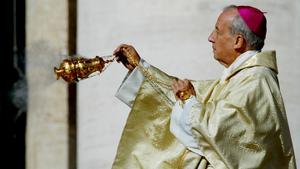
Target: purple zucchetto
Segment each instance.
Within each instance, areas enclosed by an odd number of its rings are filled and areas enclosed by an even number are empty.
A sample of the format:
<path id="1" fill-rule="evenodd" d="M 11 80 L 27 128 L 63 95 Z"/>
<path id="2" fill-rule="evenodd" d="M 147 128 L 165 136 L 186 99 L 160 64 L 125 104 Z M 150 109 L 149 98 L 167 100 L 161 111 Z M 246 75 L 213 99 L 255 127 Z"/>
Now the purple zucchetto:
<path id="1" fill-rule="evenodd" d="M 267 30 L 266 24 L 267 22 L 263 12 L 256 8 L 249 6 L 237 6 L 237 9 L 244 22 L 245 22 L 248 27 L 254 34 L 263 39 L 265 39 L 266 34 Z"/>

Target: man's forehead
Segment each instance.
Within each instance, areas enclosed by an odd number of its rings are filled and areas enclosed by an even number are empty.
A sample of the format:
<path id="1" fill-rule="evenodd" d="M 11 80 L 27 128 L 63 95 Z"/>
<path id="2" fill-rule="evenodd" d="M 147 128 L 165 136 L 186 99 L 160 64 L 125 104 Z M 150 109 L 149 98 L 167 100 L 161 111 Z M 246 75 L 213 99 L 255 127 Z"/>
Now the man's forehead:
<path id="1" fill-rule="evenodd" d="M 238 15 L 238 11 L 235 9 L 231 9 L 224 11 L 220 14 L 218 18 L 215 26 L 221 28 L 219 27 L 223 27 L 221 26 L 228 23 L 232 23 L 231 22 L 236 15 Z"/>

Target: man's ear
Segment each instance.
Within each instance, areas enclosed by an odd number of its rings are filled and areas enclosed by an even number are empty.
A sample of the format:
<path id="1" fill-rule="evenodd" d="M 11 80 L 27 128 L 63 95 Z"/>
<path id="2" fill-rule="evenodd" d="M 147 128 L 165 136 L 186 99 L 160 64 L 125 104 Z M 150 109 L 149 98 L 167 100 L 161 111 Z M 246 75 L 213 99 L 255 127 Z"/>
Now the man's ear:
<path id="1" fill-rule="evenodd" d="M 234 45 L 234 49 L 237 50 L 244 50 L 242 49 L 246 47 L 246 42 L 243 36 L 239 34 L 237 34 L 236 36 L 235 34 Z"/>

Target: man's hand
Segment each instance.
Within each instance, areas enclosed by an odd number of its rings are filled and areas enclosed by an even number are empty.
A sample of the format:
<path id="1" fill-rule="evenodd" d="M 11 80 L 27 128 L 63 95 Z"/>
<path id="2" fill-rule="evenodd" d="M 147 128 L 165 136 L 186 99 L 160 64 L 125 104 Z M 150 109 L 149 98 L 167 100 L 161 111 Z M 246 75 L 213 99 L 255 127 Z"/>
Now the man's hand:
<path id="1" fill-rule="evenodd" d="M 139 55 L 133 46 L 125 44 L 122 44 L 116 48 L 113 54 L 117 56 L 117 62 L 121 62 L 127 69 L 131 71 L 138 65 L 140 61 L 140 57 Z"/>
<path id="2" fill-rule="evenodd" d="M 179 99 L 183 101 L 189 98 L 190 98 L 191 95 L 196 95 L 195 91 L 190 81 L 186 79 L 182 80 L 178 79 L 180 80 L 175 80 L 172 85 L 173 92 L 176 97 L 176 99 Z"/>

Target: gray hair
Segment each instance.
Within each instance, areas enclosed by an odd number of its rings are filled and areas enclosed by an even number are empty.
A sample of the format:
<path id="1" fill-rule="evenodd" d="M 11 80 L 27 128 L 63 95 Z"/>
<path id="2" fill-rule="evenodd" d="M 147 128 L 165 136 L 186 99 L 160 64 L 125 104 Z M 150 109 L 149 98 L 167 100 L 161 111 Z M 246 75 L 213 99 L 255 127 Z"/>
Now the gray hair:
<path id="1" fill-rule="evenodd" d="M 248 47 L 253 50 L 259 50 L 259 51 L 263 48 L 264 44 L 264 39 L 261 38 L 254 34 L 249 28 L 240 15 L 236 15 L 233 20 L 231 26 L 231 34 L 234 35 L 239 34 L 243 35 Z M 237 9 L 237 6 L 233 5 L 229 5 L 222 10 L 225 11 L 233 9 Z"/>

